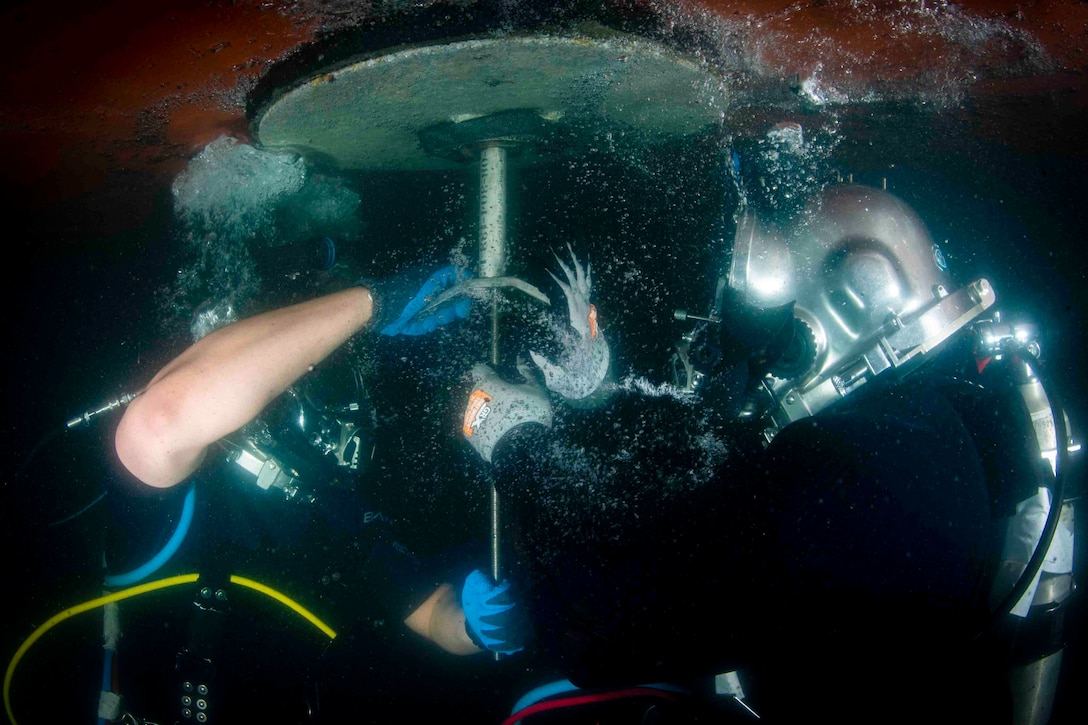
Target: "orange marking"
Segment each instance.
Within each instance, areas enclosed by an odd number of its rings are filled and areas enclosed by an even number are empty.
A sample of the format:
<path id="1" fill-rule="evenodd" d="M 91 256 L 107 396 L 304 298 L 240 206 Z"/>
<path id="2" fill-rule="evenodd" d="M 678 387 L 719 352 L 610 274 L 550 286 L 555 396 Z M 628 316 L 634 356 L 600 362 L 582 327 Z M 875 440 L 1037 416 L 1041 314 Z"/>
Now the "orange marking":
<path id="1" fill-rule="evenodd" d="M 481 389 L 477 389 L 472 392 L 464 415 L 462 429 L 464 435 L 470 437 L 474 434 L 475 428 L 479 423 L 481 419 L 481 413 L 485 418 L 487 413 L 483 413 L 492 397 Z"/>

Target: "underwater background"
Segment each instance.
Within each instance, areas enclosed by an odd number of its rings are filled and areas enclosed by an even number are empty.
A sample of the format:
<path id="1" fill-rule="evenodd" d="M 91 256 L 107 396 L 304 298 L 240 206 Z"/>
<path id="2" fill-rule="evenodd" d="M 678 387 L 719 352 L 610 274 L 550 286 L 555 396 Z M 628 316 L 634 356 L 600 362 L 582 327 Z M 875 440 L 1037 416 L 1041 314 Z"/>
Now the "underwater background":
<path id="1" fill-rule="evenodd" d="M 599 306 L 628 365 L 647 377 L 664 376 L 671 348 L 685 329 L 672 318 L 675 309 L 705 310 L 731 244 L 735 212 L 742 199 L 779 212 L 838 179 L 886 189 L 917 211 L 960 284 L 983 276 L 991 282 L 1004 315 L 1037 325 L 1043 361 L 1063 400 L 1078 441 L 1088 426 L 1088 259 L 1088 183 L 1088 103 L 1083 85 L 1084 60 L 1071 66 L 1018 24 L 1015 13 L 1055 13 L 1048 3 L 1009 3 L 1007 12 L 983 14 L 974 3 L 836 1 L 766 4 L 567 3 L 557 16 L 533 3 L 238 3 L 252 11 L 322 29 L 313 36 L 340 37 L 373 20 L 421 9 L 437 34 L 469 12 L 502 12 L 513 26 L 580 17 L 624 21 L 626 29 L 651 27 L 655 37 L 706 62 L 726 104 L 720 127 L 662 144 L 628 144 L 603 130 L 581 154 L 511 171 L 510 231 L 515 267 L 540 271 L 567 242 L 592 258 Z M 296 277 L 286 256 L 261 254 L 316 235 L 335 236 L 351 266 L 370 276 L 419 257 L 440 259 L 451 251 L 473 258 L 477 182 L 471 171 L 345 173 L 258 151 L 236 115 L 271 64 L 252 63 L 243 82 L 212 94 L 186 88 L 183 99 L 143 114 L 125 145 L 90 147 L 74 166 L 57 145 L 50 160 L 28 158 L 36 146 L 19 147 L 19 132 L 48 134 L 17 94 L 2 106 L 5 240 L 8 353 L 3 430 L 7 459 L 2 505 L 7 611 L 1 644 L 6 659 L 33 628 L 52 615 L 93 595 L 101 548 L 100 481 L 112 413 L 68 431 L 66 423 L 138 388 L 190 341 L 193 309 L 230 298 L 241 308 L 262 294 L 284 294 Z M 450 664 L 418 651 L 420 666 L 378 651 L 361 677 L 388 711 L 460 722 L 499 722 L 519 693 L 480 662 Z M 48 634 L 21 666 L 13 692 L 26 723 L 57 708 L 94 717 L 101 627 L 92 616 Z M 472 491 L 429 489 L 421 482 L 406 503 L 437 548 L 486 523 L 486 503 Z M 1077 598 L 1066 621 L 1070 643 L 1054 723 L 1075 723 L 1084 712 L 1084 663 L 1083 604 Z M 765 17 L 797 51 L 822 60 L 805 75 L 785 74 L 755 39 Z M 165 120 L 180 104 L 224 119 L 197 143 L 185 145 L 170 136 Z M 879 28 L 872 46 L 836 47 L 822 29 L 840 26 Z M 32 160 L 78 176 L 81 163 L 106 169 L 96 187 L 51 178 Z M 8 54 L 32 51 L 18 39 L 20 24 L 40 11 L 16 8 L 7 13 Z M 888 73 L 882 44 L 901 45 L 923 70 Z M 219 50 L 213 22 L 193 54 L 205 57 L 248 50 L 239 43 Z M 56 46 L 46 42 L 11 68 L 49 67 Z M 252 44 L 253 58 L 293 59 L 269 40 Z M 812 11 L 835 22 L 788 32 Z M 769 132 L 786 120 L 802 131 L 787 141 Z M 58 45 L 79 35 L 72 21 L 51 36 Z M 1088 39 L 1084 23 L 1046 32 Z M 171 64 L 142 62 L 167 84 Z M 885 72 L 872 82 L 865 70 L 875 63 Z M 1088 512 L 1078 512 L 1081 549 Z M 1083 466 L 1069 484 L 1083 490 Z M 1084 581 L 1084 562 L 1076 560 L 1077 581 Z M 419 692 L 443 695 L 422 703 Z M 103 125 L 112 113 L 104 100 Z"/>

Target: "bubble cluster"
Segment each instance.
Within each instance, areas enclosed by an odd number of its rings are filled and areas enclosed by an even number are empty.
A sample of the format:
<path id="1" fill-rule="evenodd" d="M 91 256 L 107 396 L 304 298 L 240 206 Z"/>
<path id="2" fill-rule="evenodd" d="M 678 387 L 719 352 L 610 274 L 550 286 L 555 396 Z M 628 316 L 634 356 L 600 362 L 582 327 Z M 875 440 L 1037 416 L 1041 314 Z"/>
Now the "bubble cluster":
<path id="1" fill-rule="evenodd" d="M 215 327 L 235 319 L 236 313 L 261 290 L 262 277 L 253 257 L 258 250 L 282 247 L 320 236 L 354 240 L 362 231 L 358 212 L 361 196 L 343 180 L 314 171 L 298 154 L 271 153 L 224 135 L 207 145 L 173 181 L 172 190 L 178 232 L 189 252 L 188 263 L 179 270 L 171 300 L 170 316 L 194 315 L 192 333 L 198 338 Z"/>

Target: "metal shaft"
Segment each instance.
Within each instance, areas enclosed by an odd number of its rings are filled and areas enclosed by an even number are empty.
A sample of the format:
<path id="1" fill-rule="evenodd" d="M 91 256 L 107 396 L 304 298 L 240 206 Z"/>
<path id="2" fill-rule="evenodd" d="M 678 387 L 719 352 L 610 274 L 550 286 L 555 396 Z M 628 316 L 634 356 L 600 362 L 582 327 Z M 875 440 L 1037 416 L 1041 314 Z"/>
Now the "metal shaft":
<path id="1" fill-rule="evenodd" d="M 479 277 L 496 277 L 505 274 L 506 258 L 506 172 L 507 150 L 503 145 L 497 143 L 484 146 L 480 151 L 480 220 Z M 498 492 L 492 482 L 491 489 L 491 573 L 494 581 L 501 582 L 500 539 L 500 508 Z M 490 358 L 492 364 L 497 365 L 499 361 L 499 316 L 498 291 L 493 291 L 491 301 L 492 328 L 491 333 Z"/>
<path id="2" fill-rule="evenodd" d="M 506 262 L 506 173 L 507 149 L 498 143 L 483 146 L 480 151 L 480 220 L 479 277 L 495 277 L 504 275 Z"/>

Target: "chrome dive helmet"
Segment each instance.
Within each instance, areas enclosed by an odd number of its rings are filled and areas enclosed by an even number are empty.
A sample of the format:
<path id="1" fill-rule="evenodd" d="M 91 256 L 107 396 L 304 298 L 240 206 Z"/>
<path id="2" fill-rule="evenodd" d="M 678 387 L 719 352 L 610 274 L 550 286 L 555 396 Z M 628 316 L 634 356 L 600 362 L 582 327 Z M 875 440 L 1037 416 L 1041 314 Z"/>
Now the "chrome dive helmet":
<path id="1" fill-rule="evenodd" d="M 287 500 L 313 501 L 325 486 L 352 488 L 370 460 L 373 443 L 374 415 L 359 370 L 345 360 L 313 370 L 279 397 L 252 423 L 244 429 L 241 437 L 226 444 L 229 459 L 242 468 L 244 478 L 253 478 L 258 486 L 265 490 L 279 490 Z"/>
<path id="2" fill-rule="evenodd" d="M 768 416 L 767 440 L 785 425 L 825 408 L 885 371 L 899 369 L 919 359 L 994 303 L 994 292 L 985 278 L 956 289 L 941 251 L 911 208 L 887 191 L 851 184 L 830 185 L 809 201 L 798 215 L 783 226 L 768 225 L 746 210 L 738 221 L 731 264 L 719 280 L 711 313 L 701 324 L 729 326 L 736 305 L 774 322 L 763 346 L 772 350 L 761 368 L 742 415 Z M 686 380 L 692 390 L 701 382 L 697 363 Z M 734 333 L 723 328 L 722 337 Z"/>

